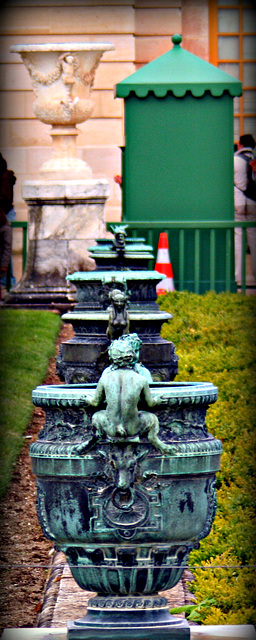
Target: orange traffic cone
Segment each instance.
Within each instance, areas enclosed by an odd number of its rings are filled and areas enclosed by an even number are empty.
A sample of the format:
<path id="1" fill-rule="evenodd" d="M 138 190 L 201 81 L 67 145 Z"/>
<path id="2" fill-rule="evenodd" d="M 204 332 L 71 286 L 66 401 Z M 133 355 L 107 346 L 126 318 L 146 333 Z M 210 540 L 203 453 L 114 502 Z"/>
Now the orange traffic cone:
<path id="1" fill-rule="evenodd" d="M 163 232 L 159 234 L 159 239 L 157 257 L 154 270 L 167 276 L 156 286 L 157 295 L 164 294 L 170 291 L 174 291 L 175 289 L 173 277 L 173 271 L 171 262 L 170 258 L 169 249 L 168 238 L 167 233 Z"/>

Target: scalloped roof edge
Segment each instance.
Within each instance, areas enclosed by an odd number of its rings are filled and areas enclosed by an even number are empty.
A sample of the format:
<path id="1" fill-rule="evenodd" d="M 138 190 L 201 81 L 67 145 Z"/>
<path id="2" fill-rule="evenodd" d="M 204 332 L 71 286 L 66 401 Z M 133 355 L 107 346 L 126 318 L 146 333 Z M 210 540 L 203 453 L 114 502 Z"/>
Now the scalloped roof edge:
<path id="1" fill-rule="evenodd" d="M 151 91 L 157 98 L 162 98 L 171 93 L 176 97 L 184 97 L 188 92 L 195 97 L 202 97 L 207 91 L 214 97 L 221 97 L 224 92 L 228 92 L 231 97 L 242 96 L 242 83 L 238 80 L 212 64 L 185 50 L 176 44 L 172 49 L 142 67 L 129 76 L 118 83 L 115 88 L 115 93 L 116 97 L 126 98 L 133 92 L 138 98 L 145 98 Z"/>
<path id="2" fill-rule="evenodd" d="M 200 98 L 209 93 L 214 97 L 222 97 L 223 93 L 228 93 L 232 97 L 240 97 L 242 94 L 242 88 L 224 86 L 223 88 L 219 87 L 205 86 L 202 88 L 197 86 L 185 87 L 187 88 L 177 86 L 174 88 L 157 86 L 151 87 L 143 87 L 141 84 L 137 87 L 133 85 L 132 87 L 124 86 L 119 87 L 115 94 L 115 97 L 126 98 L 131 94 L 135 94 L 139 98 L 146 98 L 148 95 L 153 93 L 158 98 L 165 98 L 169 94 L 174 96 L 177 98 L 183 98 L 185 95 L 190 94 L 194 97 Z"/>

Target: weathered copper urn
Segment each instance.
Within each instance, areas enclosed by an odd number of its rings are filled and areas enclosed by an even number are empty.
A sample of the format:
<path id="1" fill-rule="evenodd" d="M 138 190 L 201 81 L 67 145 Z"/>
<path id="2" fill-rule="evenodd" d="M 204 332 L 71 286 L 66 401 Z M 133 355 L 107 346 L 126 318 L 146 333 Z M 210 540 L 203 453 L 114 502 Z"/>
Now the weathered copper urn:
<path id="1" fill-rule="evenodd" d="M 158 595 L 159 591 L 172 588 L 179 581 L 190 552 L 210 531 L 216 508 L 215 475 L 220 465 L 221 442 L 208 433 L 205 421 L 207 408 L 217 400 L 217 388 L 210 383 L 148 383 L 128 337 L 113 341 L 110 350 L 111 365 L 104 371 L 97 385 L 89 384 L 40 386 L 33 391 L 33 403 L 46 411 L 46 421 L 37 441 L 31 445 L 30 452 L 38 489 L 38 513 L 43 532 L 67 557 L 74 578 L 82 589 L 96 591 L 99 595 L 90 599 L 87 613 L 83 619 L 68 623 L 68 640 L 86 639 L 150 640 L 190 638 L 190 631 L 187 621 L 170 616 L 167 599 Z"/>
<path id="2" fill-rule="evenodd" d="M 80 383 L 97 382 L 103 370 L 109 363 L 107 349 L 110 343 L 109 328 L 109 311 L 113 303 L 112 294 L 118 289 L 120 294 L 125 296 L 129 321 L 129 329 L 125 326 L 121 306 L 113 312 L 116 316 L 115 323 L 118 328 L 119 335 L 127 331 L 138 333 L 141 341 L 141 357 L 144 364 L 149 370 L 154 381 L 173 381 L 178 372 L 178 357 L 173 343 L 164 339 L 160 334 L 162 324 L 172 318 L 171 314 L 160 310 L 156 301 L 157 297 L 156 287 L 166 276 L 148 268 L 148 263 L 153 257 L 153 248 L 145 243 L 144 238 L 127 238 L 126 231 L 127 225 L 117 225 L 111 227 L 114 239 L 98 239 L 96 245 L 90 248 L 90 257 L 96 261 L 96 270 L 88 272 L 76 272 L 67 276 L 67 280 L 77 288 L 75 308 L 63 315 L 61 320 L 72 324 L 75 334 L 73 338 L 61 344 L 56 360 L 58 376 L 67 383 Z"/>

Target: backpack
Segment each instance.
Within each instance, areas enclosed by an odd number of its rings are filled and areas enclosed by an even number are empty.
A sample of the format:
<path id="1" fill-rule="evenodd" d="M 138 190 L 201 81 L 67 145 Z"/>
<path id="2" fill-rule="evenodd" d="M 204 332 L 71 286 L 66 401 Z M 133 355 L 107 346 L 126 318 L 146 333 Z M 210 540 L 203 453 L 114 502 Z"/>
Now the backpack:
<path id="1" fill-rule="evenodd" d="M 254 201 L 256 201 L 256 188 L 255 175 L 253 170 L 251 164 L 253 161 L 251 157 L 246 155 L 246 153 L 242 154 L 240 154 L 240 158 L 241 157 L 246 161 L 247 165 L 247 185 L 246 190 L 243 190 L 244 195 L 248 198 Z"/>

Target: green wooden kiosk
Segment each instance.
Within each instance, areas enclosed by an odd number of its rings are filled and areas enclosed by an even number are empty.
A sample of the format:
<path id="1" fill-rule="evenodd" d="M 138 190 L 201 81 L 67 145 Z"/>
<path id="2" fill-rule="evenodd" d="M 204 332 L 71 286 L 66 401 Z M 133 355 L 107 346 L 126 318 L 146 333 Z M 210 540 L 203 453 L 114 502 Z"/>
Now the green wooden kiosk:
<path id="1" fill-rule="evenodd" d="M 242 86 L 240 82 L 212 65 L 185 50 L 181 46 L 182 37 L 175 34 L 172 38 L 173 46 L 171 50 L 143 67 L 116 85 L 116 97 L 125 99 L 125 146 L 123 150 L 123 219 L 132 226 L 135 221 L 155 222 L 174 221 L 192 222 L 197 221 L 230 221 L 234 219 L 233 180 L 233 98 L 242 94 Z M 209 266 L 209 241 L 206 228 L 203 232 L 200 243 L 200 293 L 210 289 Z M 218 229 L 215 243 L 216 247 L 217 291 L 225 289 L 225 254 L 224 229 Z M 186 265 L 182 288 L 193 289 L 191 275 L 194 262 L 194 246 L 190 237 L 192 230 L 186 232 Z M 179 246 L 177 231 L 173 230 L 168 234 L 174 272 L 178 272 Z M 233 260 L 230 277 L 233 281 Z"/>

